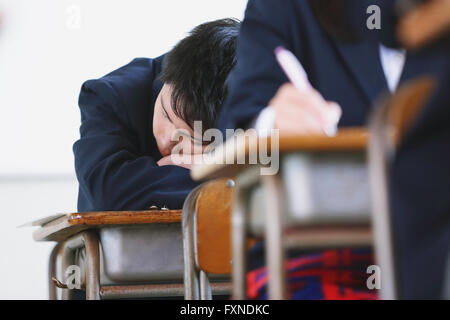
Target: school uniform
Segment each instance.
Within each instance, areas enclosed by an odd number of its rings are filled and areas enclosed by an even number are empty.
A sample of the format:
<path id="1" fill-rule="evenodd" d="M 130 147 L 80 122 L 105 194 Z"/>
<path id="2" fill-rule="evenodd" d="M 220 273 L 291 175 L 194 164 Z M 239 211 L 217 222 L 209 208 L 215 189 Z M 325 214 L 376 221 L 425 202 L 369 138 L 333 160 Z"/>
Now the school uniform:
<path id="1" fill-rule="evenodd" d="M 197 185 L 190 177 L 189 170 L 178 166 L 158 166 L 157 161 L 162 158 L 152 131 L 154 105 L 163 84 L 159 79 L 164 61 L 164 55 L 154 59 L 139 58 L 99 79 L 86 81 L 82 86 L 79 101 L 81 116 L 80 138 L 73 146 L 76 174 L 79 182 L 78 211 L 133 210 L 144 210 L 154 205 L 160 208 L 165 206 L 171 209 L 181 209 L 186 195 Z"/>
<path id="2" fill-rule="evenodd" d="M 237 64 L 229 79 L 229 95 L 217 122 L 219 129 L 253 126 L 280 86 L 288 80 L 275 59 L 274 48 L 283 46 L 294 53 L 302 64 L 313 87 L 321 93 L 325 99 L 339 103 L 344 112 L 338 126 L 342 127 L 366 125 L 371 108 L 377 99 L 395 89 L 397 82 L 404 82 L 429 73 L 439 80 L 446 78 L 449 72 L 448 46 L 438 46 L 428 49 L 404 54 L 403 64 L 400 51 L 392 52 L 373 39 L 354 43 L 345 43 L 332 38 L 320 27 L 308 0 L 265 1 L 261 0 L 249 0 L 242 24 L 237 49 Z M 436 298 L 441 294 L 445 261 L 450 250 L 450 201 L 443 194 L 450 191 L 450 148 L 449 125 L 444 125 L 450 120 L 445 101 L 445 87 L 437 90 L 437 102 L 427 107 L 426 112 L 408 134 L 396 157 L 391 178 L 393 217 L 397 258 L 398 262 L 400 294 L 402 298 Z M 402 64 L 402 68 L 396 73 L 389 63 Z M 314 297 L 325 298 L 324 285 Z M 427 171 L 413 171 L 423 166 Z M 399 62 L 393 62 L 397 53 Z M 434 159 L 436 166 L 430 164 Z"/>

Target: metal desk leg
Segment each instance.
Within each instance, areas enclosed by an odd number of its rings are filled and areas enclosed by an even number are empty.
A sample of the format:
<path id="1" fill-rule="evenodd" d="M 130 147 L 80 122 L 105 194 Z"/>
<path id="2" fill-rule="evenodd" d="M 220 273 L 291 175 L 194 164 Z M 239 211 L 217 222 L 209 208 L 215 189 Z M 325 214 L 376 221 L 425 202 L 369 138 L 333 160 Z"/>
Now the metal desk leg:
<path id="1" fill-rule="evenodd" d="M 86 285 L 86 300 L 100 300 L 100 269 L 99 244 L 98 239 L 95 233 L 91 231 L 86 231 L 82 233 L 82 235 L 86 253 L 85 269 Z"/>
<path id="2" fill-rule="evenodd" d="M 57 300 L 56 286 L 52 278 L 56 278 L 56 272 L 57 266 L 56 266 L 58 255 L 60 249 L 60 245 L 61 244 L 57 243 L 51 252 L 49 260 L 48 270 L 48 274 L 49 296 L 49 300 Z"/>
<path id="3" fill-rule="evenodd" d="M 232 251 L 232 280 L 233 286 L 232 295 L 233 299 L 241 300 L 246 298 L 246 246 L 247 220 L 245 208 L 246 208 L 246 192 L 237 184 L 235 188 L 232 215 L 231 227 Z"/>
<path id="4" fill-rule="evenodd" d="M 201 300 L 212 300 L 212 292 L 208 276 L 204 271 L 200 271 L 200 296 Z"/>
<path id="5" fill-rule="evenodd" d="M 268 297 L 272 300 L 281 300 L 286 298 L 286 283 L 284 263 L 284 249 L 282 243 L 282 235 L 283 229 L 282 216 L 279 179 L 278 176 L 273 175 L 269 176 L 262 176 L 262 183 L 267 201 L 266 230 L 266 261 L 268 272 Z"/>
<path id="6" fill-rule="evenodd" d="M 386 131 L 384 125 L 385 109 L 381 108 L 374 113 L 374 116 L 370 124 L 369 155 L 369 169 L 371 185 L 372 201 L 372 222 L 374 233 L 376 260 L 381 270 L 381 281 L 380 298 L 384 300 L 392 300 L 397 298 L 397 290 L 395 272 L 395 262 L 394 258 L 390 206 L 388 192 L 388 159 L 385 135 Z"/>
<path id="7" fill-rule="evenodd" d="M 65 272 L 69 266 L 74 264 L 75 260 L 76 248 L 78 248 L 77 242 L 79 241 L 79 237 L 75 237 L 65 241 L 61 243 L 60 247 L 59 256 L 61 257 L 61 261 L 59 265 L 59 270 L 58 275 L 62 283 L 65 284 L 66 277 Z M 73 296 L 72 295 L 72 291 L 68 289 L 61 288 L 61 300 L 71 300 Z"/>
<path id="8" fill-rule="evenodd" d="M 86 231 L 69 239 L 61 245 L 60 255 L 61 253 L 61 266 L 60 275 L 65 283 L 65 273 L 68 267 L 75 264 L 75 256 L 77 249 L 84 247 L 86 252 L 85 267 L 86 295 L 86 299 L 91 300 L 96 300 L 100 299 L 99 260 L 100 260 L 99 253 L 99 244 L 98 239 L 94 231 Z M 72 299 L 72 292 L 68 289 L 62 289 L 62 300 Z"/>
<path id="9" fill-rule="evenodd" d="M 182 217 L 183 246 L 184 262 L 184 284 L 185 300 L 197 300 L 201 298 L 199 292 L 200 288 L 199 273 L 196 266 L 195 255 L 196 257 L 194 238 L 194 226 L 195 206 L 200 187 L 197 187 L 189 194 L 184 203 Z"/>

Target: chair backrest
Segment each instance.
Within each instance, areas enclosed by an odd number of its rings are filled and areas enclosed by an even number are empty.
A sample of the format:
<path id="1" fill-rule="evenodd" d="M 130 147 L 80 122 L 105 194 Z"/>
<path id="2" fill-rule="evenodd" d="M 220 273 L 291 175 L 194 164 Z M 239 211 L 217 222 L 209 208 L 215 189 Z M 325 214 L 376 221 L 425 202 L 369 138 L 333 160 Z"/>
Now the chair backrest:
<path id="1" fill-rule="evenodd" d="M 196 232 L 197 262 L 199 269 L 205 272 L 213 274 L 227 274 L 231 273 L 231 266 L 230 225 L 231 219 L 232 187 L 227 186 L 227 179 L 221 179 L 208 182 L 200 192 L 196 202 Z"/>
<path id="2" fill-rule="evenodd" d="M 398 37 L 403 46 L 408 49 L 417 49 L 435 41 L 446 41 L 445 37 L 450 31 L 450 1 L 428 1 L 411 11 L 410 11 L 401 18 L 398 25 L 397 34 Z"/>
<path id="3" fill-rule="evenodd" d="M 387 125 L 393 129 L 394 137 L 394 142 L 397 146 L 419 117 L 421 113 L 426 106 L 435 86 L 435 81 L 429 77 L 423 77 L 412 81 L 402 86 L 394 96 L 390 100 L 387 104 L 387 120 L 386 118 Z"/>

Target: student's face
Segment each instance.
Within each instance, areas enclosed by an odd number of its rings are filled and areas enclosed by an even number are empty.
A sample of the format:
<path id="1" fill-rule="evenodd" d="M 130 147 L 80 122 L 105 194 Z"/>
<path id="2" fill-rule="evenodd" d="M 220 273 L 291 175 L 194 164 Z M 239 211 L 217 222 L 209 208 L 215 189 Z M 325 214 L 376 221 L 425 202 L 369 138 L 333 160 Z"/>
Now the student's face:
<path id="1" fill-rule="evenodd" d="M 172 109 L 171 99 L 172 87 L 168 84 L 164 84 L 159 94 L 155 103 L 153 122 L 153 133 L 156 140 L 159 151 L 163 157 L 170 155 L 174 147 L 179 144 L 182 150 L 188 150 L 190 154 L 202 153 L 205 148 L 198 143 L 194 143 L 194 132 L 184 120 L 175 115 Z M 180 136 L 180 132 L 182 137 L 177 139 L 175 138 Z M 200 139 L 202 137 L 195 137 Z"/>

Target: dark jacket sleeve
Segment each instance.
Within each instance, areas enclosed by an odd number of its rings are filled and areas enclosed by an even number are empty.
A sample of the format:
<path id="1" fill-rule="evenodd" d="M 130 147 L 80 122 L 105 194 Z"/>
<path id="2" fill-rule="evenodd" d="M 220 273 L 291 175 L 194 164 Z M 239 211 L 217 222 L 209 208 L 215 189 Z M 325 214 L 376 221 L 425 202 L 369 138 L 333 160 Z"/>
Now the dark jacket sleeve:
<path id="1" fill-rule="evenodd" d="M 165 205 L 172 209 L 181 208 L 185 197 L 195 184 L 190 178 L 188 170 L 177 166 L 165 166 L 159 167 L 152 157 L 139 155 L 136 136 L 128 122 L 126 111 L 120 97 L 109 82 L 101 79 L 87 81 L 82 88 L 79 99 L 79 105 L 81 113 L 80 139 L 74 144 L 73 149 L 75 157 L 75 168 L 80 187 L 80 193 L 88 204 L 79 204 L 79 211 L 122 210 L 141 210 L 153 205 L 161 206 Z"/>
<path id="2" fill-rule="evenodd" d="M 291 49 L 291 31 L 288 23 L 291 1 L 283 1 L 283 6 L 277 1 L 266 1 L 250 0 L 247 6 L 244 19 L 241 26 L 237 47 L 237 63 L 229 78 L 229 94 L 218 120 L 218 127 L 223 130 L 227 128 L 246 128 L 250 123 L 268 103 L 282 84 L 288 81 L 277 62 L 274 55 L 274 49 L 279 45 Z"/>

